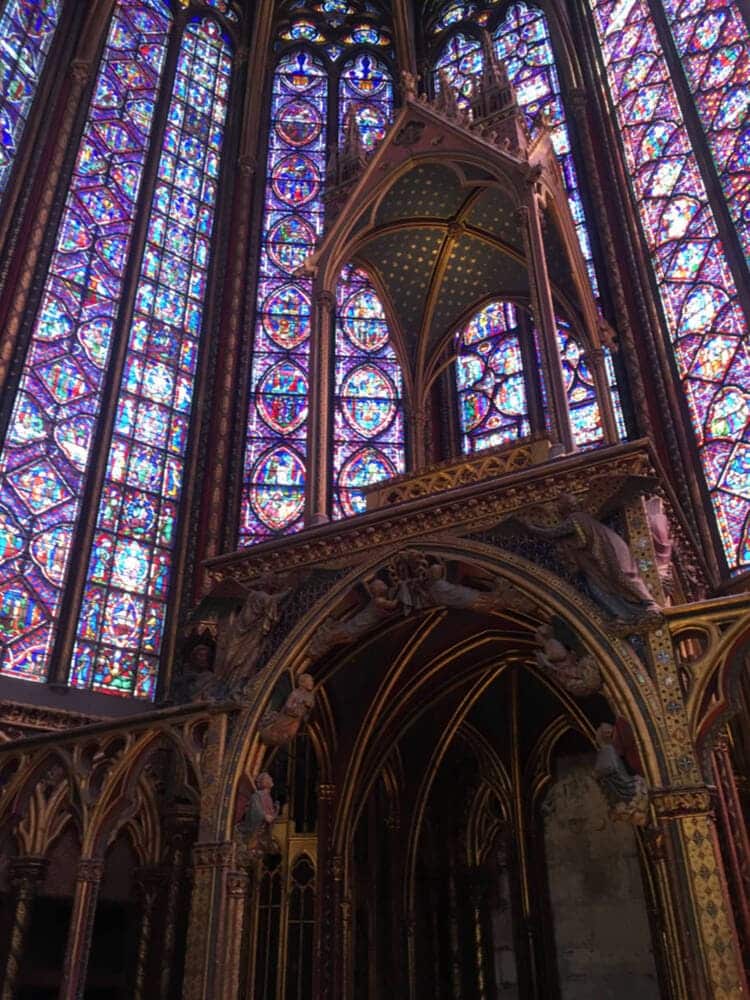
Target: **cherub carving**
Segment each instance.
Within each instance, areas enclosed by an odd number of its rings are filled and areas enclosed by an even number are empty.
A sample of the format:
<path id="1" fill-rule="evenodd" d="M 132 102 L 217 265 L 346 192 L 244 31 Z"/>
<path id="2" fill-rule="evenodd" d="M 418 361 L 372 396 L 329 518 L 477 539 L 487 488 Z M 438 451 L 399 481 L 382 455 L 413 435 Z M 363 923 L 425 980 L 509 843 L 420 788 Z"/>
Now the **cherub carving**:
<path id="1" fill-rule="evenodd" d="M 614 821 L 623 821 L 635 826 L 643 826 L 647 823 L 649 795 L 647 784 L 642 776 L 629 773 L 615 745 L 615 727 L 608 723 L 602 723 L 596 731 L 598 749 L 594 769 L 595 776 L 608 804 L 610 818 Z"/>
<path id="2" fill-rule="evenodd" d="M 251 796 L 244 815 L 237 828 L 247 850 L 252 857 L 268 853 L 278 853 L 279 846 L 272 834 L 272 828 L 278 816 L 279 806 L 273 799 L 271 793 L 274 783 L 272 777 L 264 771 L 255 779 L 255 790 Z"/>
<path id="3" fill-rule="evenodd" d="M 563 493 L 558 500 L 559 519 L 556 525 L 547 527 L 532 522 L 520 515 L 514 515 L 516 519 L 533 534 L 560 542 L 563 549 L 584 577 L 592 597 L 613 617 L 623 622 L 638 622 L 651 615 L 658 614 L 660 609 L 643 580 L 627 543 L 613 530 L 582 509 L 575 497 Z"/>
<path id="4" fill-rule="evenodd" d="M 370 599 L 364 608 L 345 621 L 340 621 L 333 618 L 326 619 L 317 630 L 310 643 L 308 651 L 312 658 L 317 658 L 337 646 L 355 641 L 393 614 L 399 607 L 400 603 L 386 583 L 378 577 L 374 577 L 364 583 Z"/>
<path id="5" fill-rule="evenodd" d="M 297 686 L 290 694 L 280 711 L 268 710 L 259 722 L 259 735 L 261 742 L 268 746 L 278 746 L 292 741 L 297 734 L 302 724 L 312 711 L 315 701 L 313 676 L 304 672 L 297 678 Z"/>
<path id="6" fill-rule="evenodd" d="M 540 647 L 536 652 L 536 660 L 539 667 L 557 681 L 567 691 L 576 697 L 584 697 L 601 690 L 601 675 L 594 657 L 589 654 L 579 655 L 556 638 L 551 624 L 543 623 L 538 626 L 534 634 Z"/>

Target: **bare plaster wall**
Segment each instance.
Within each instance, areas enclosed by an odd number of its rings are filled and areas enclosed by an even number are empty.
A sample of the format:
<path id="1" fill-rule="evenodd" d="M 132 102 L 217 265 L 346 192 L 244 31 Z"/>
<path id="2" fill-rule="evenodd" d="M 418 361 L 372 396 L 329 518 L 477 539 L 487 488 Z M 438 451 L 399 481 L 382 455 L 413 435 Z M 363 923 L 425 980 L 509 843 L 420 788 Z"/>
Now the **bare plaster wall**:
<path id="1" fill-rule="evenodd" d="M 628 825 L 609 821 L 605 802 L 592 774 L 593 757 L 569 757 L 560 759 L 556 779 L 544 800 L 544 830 L 561 997 L 566 1000 L 648 1000 L 660 996 L 651 945 L 651 936 L 645 901 L 635 833 Z"/>

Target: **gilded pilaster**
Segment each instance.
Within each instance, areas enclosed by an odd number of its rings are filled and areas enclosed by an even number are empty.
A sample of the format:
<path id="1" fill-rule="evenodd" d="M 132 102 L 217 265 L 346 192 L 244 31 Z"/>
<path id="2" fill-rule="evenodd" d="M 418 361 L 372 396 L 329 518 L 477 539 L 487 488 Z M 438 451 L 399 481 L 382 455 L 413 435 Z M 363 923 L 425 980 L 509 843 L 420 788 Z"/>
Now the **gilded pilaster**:
<path id="1" fill-rule="evenodd" d="M 5 974 L 0 997 L 4 1000 L 14 1000 L 17 994 L 18 978 L 26 944 L 26 938 L 30 923 L 34 899 L 47 870 L 48 860 L 40 857 L 21 857 L 12 859 L 10 863 L 9 881 L 13 892 L 13 914 L 6 958 Z"/>
<path id="2" fill-rule="evenodd" d="M 78 868 L 60 989 L 59 1000 L 81 1000 L 84 993 L 93 928 L 99 890 L 104 868 L 103 860 L 92 858 L 83 858 L 79 860 Z"/>
<path id="3" fill-rule="evenodd" d="M 236 871 L 236 843 L 224 842 L 196 844 L 193 849 L 192 894 L 187 942 L 183 996 L 184 1000 L 225 1000 L 219 988 L 222 968 L 228 945 L 226 914 L 229 876 Z"/>

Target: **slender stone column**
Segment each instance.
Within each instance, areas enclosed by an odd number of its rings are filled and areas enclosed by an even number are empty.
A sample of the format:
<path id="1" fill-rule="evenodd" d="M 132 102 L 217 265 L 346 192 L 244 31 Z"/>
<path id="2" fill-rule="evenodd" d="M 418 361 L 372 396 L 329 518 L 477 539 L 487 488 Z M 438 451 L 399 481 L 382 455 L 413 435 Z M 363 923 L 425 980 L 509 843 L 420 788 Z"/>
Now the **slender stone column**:
<path id="1" fill-rule="evenodd" d="M 81 1000 L 84 993 L 95 913 L 100 884 L 104 869 L 104 863 L 101 859 L 83 858 L 79 860 L 76 883 L 59 995 L 59 1000 Z"/>
<path id="2" fill-rule="evenodd" d="M 333 968 L 333 941 L 331 931 L 334 922 L 333 871 L 331 859 L 332 849 L 331 843 L 332 807 L 336 791 L 334 784 L 322 783 L 318 787 L 318 812 L 317 823 L 318 845 L 317 884 L 315 898 L 315 916 L 313 974 L 313 996 L 322 1000 L 331 997 Z"/>
<path id="3" fill-rule="evenodd" d="M 10 865 L 10 884 L 14 892 L 13 903 L 14 908 L 7 952 L 5 974 L 0 997 L 4 1000 L 14 1000 L 17 990 L 19 974 L 25 948 L 27 934 L 30 923 L 34 899 L 46 872 L 48 859 L 30 856 L 11 859 Z"/>
<path id="4" fill-rule="evenodd" d="M 584 357 L 588 366 L 594 382 L 605 441 L 608 444 L 616 444 L 619 439 L 612 400 L 607 377 L 604 352 L 603 348 L 594 348 L 585 352 Z"/>
<path id="5" fill-rule="evenodd" d="M 518 210 L 526 251 L 532 308 L 535 322 L 540 332 L 544 359 L 543 367 L 548 380 L 547 389 L 550 401 L 551 420 L 559 441 L 567 452 L 574 451 L 574 446 L 558 340 L 554 307 L 546 262 L 538 203 L 534 188 L 533 178 L 530 178 L 527 203 Z"/>
<path id="6" fill-rule="evenodd" d="M 140 906 L 140 921 L 135 971 L 133 978 L 133 1000 L 145 1000 L 149 997 L 152 978 L 149 974 L 153 952 L 153 940 L 155 929 L 155 917 L 157 905 L 161 896 L 166 879 L 166 871 L 162 868 L 146 868 L 135 871 L 135 884 Z"/>
<path id="7" fill-rule="evenodd" d="M 223 963 L 227 945 L 226 924 L 227 885 L 229 875 L 236 870 L 235 859 L 237 846 L 233 841 L 196 844 L 193 849 L 192 892 L 183 993 L 184 1000 L 224 1000 L 217 986 L 220 975 L 219 966 Z"/>
<path id="8" fill-rule="evenodd" d="M 223 1000 L 237 1000 L 240 981 L 240 963 L 242 954 L 243 932 L 245 921 L 245 913 L 250 885 L 250 877 L 244 869 L 230 872 L 227 879 L 226 945 L 222 967 L 220 994 Z"/>
<path id="9" fill-rule="evenodd" d="M 163 1000 L 168 1000 L 175 974 L 175 951 L 180 904 L 188 901 L 187 877 L 187 869 L 190 848 L 195 839 L 197 824 L 197 818 L 192 809 L 188 808 L 182 815 L 168 817 L 167 824 L 171 831 L 170 836 L 171 861 L 168 874 L 162 919 L 162 930 L 160 950 L 159 987 L 158 996 Z"/>
<path id="10" fill-rule="evenodd" d="M 717 805 L 723 828 L 730 879 L 734 890 L 733 895 L 743 940 L 743 950 L 746 956 L 750 953 L 750 843 L 737 788 L 730 752 L 726 736 L 722 736 L 717 743 L 713 753 L 717 788 Z"/>

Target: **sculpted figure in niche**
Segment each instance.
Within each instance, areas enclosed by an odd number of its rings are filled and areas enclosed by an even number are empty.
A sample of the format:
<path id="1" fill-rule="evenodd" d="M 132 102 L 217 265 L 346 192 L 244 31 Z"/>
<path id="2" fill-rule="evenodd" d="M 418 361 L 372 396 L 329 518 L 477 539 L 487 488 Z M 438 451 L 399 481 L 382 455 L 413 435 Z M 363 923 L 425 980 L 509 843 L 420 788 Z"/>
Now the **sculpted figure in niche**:
<path id="1" fill-rule="evenodd" d="M 342 621 L 332 618 L 326 619 L 319 628 L 310 643 L 308 651 L 311 657 L 316 658 L 337 646 L 354 642 L 396 612 L 401 604 L 385 582 L 377 577 L 373 577 L 364 584 L 371 600 L 363 608 L 349 619 Z"/>
<path id="2" fill-rule="evenodd" d="M 594 657 L 589 654 L 579 655 L 556 638 L 551 624 L 543 623 L 536 628 L 534 635 L 540 647 L 536 652 L 536 660 L 539 667 L 557 681 L 567 691 L 576 697 L 584 697 L 600 690 L 602 682 L 600 672 Z"/>
<path id="3" fill-rule="evenodd" d="M 646 511 L 653 544 L 657 570 L 665 592 L 670 595 L 672 589 L 672 549 L 673 545 L 668 517 L 664 512 L 662 499 L 657 496 L 646 499 Z"/>
<path id="4" fill-rule="evenodd" d="M 297 686 L 289 695 L 280 711 L 271 710 L 265 713 L 259 724 L 260 741 L 269 746 L 278 746 L 292 741 L 297 734 L 302 724 L 312 711 L 315 701 L 313 676 L 304 672 L 297 678 Z"/>
<path id="5" fill-rule="evenodd" d="M 596 731 L 598 749 L 594 769 L 595 776 L 608 804 L 610 818 L 614 821 L 624 821 L 636 826 L 646 825 L 648 810 L 648 788 L 643 777 L 629 772 L 615 745 L 615 726 L 603 722 Z"/>
<path id="6" fill-rule="evenodd" d="M 238 825 L 238 830 L 250 854 L 278 853 L 279 847 L 272 835 L 272 828 L 278 816 L 278 805 L 272 798 L 273 779 L 268 773 L 262 772 L 255 781 L 255 790 L 251 796 L 243 818 Z"/>
<path id="7" fill-rule="evenodd" d="M 281 604 L 290 592 L 290 588 L 276 592 L 263 589 L 249 591 L 240 609 L 232 613 L 226 627 L 226 637 L 220 671 L 223 678 L 231 685 L 236 676 L 247 677 L 256 666 L 264 640 L 279 619 Z"/>
<path id="8" fill-rule="evenodd" d="M 580 507 L 575 497 L 565 493 L 558 499 L 559 521 L 555 526 L 547 527 L 533 523 L 518 515 L 514 517 L 531 532 L 541 537 L 560 541 L 563 549 L 584 577 L 592 597 L 612 616 L 625 623 L 641 621 L 647 616 L 659 613 L 659 607 L 641 577 L 635 561 L 626 542 L 613 530 L 599 521 Z"/>

